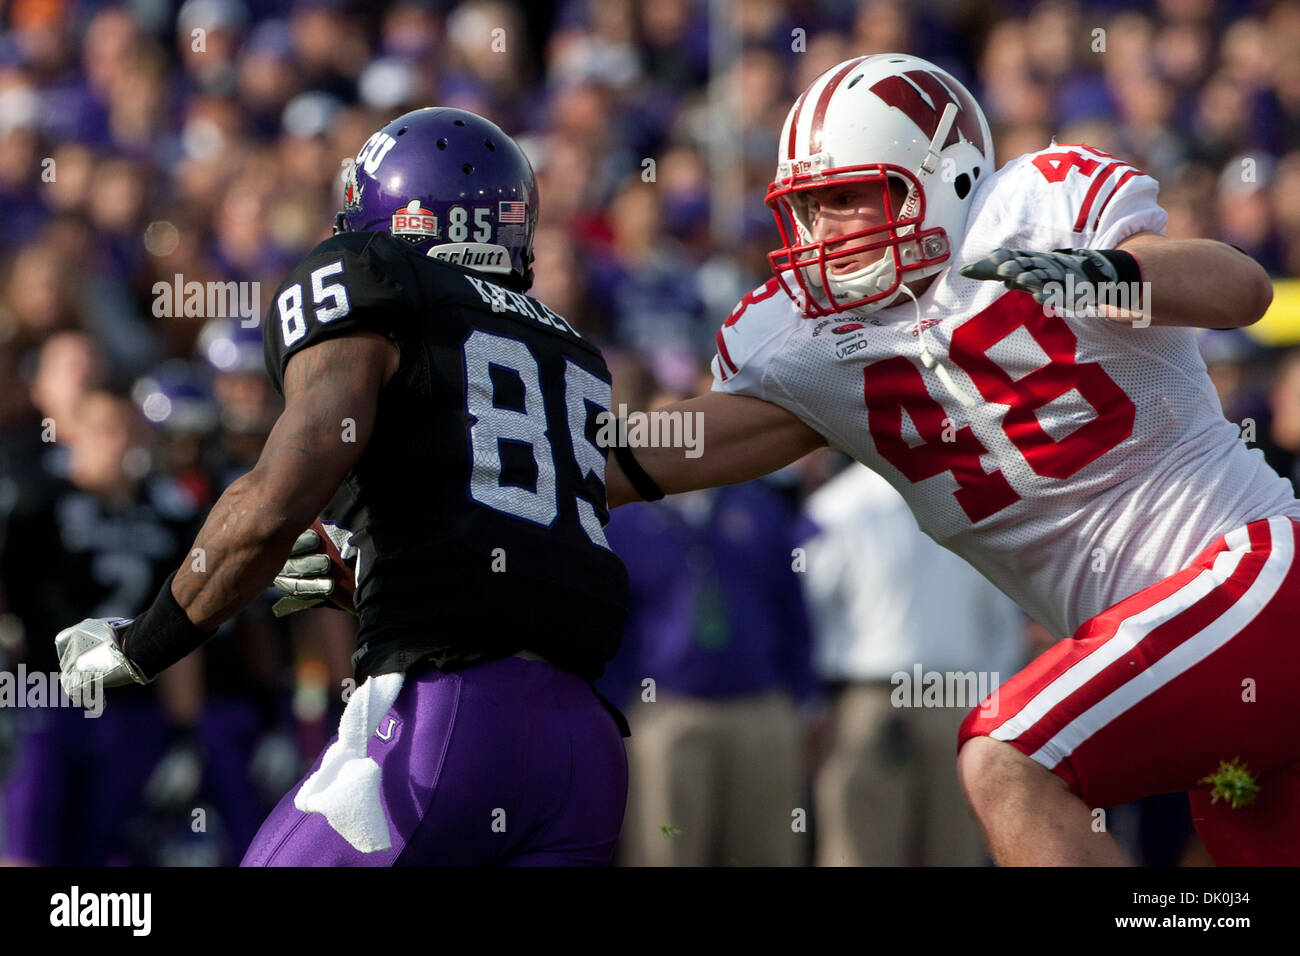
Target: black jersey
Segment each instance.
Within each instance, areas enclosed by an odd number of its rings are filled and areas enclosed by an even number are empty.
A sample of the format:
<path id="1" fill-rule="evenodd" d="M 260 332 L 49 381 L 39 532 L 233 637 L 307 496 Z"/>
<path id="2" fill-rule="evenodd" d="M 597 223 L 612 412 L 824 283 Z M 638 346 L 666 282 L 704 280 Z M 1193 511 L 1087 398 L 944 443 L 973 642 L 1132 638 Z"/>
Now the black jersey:
<path id="1" fill-rule="evenodd" d="M 268 372 L 282 393 L 284 367 L 294 353 L 326 338 L 364 330 L 384 335 L 400 348 L 399 369 L 380 393 L 375 426 L 368 446 L 324 515 L 351 532 L 356 554 L 360 648 L 354 658 L 358 679 L 428 663 L 447 669 L 528 649 L 592 681 L 617 650 L 627 610 L 627 571 L 606 544 L 605 452 L 595 443 L 599 413 L 610 410 L 610 376 L 600 352 L 541 302 L 494 283 L 488 275 L 421 255 L 384 232 L 343 233 L 320 244 L 279 288 L 268 311 L 264 335 Z M 339 425 L 341 440 L 348 440 L 346 420 Z"/>

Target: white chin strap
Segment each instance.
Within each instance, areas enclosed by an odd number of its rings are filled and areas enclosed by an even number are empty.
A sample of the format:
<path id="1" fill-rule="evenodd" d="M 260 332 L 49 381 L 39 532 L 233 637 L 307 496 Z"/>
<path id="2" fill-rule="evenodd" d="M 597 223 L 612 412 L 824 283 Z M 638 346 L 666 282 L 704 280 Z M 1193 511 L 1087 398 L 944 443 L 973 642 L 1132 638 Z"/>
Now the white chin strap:
<path id="1" fill-rule="evenodd" d="M 924 366 L 935 373 L 949 393 L 954 398 L 965 408 L 974 408 L 978 401 L 966 391 L 952 376 L 945 365 L 928 350 L 925 340 L 925 327 L 923 323 L 918 299 L 911 289 L 904 285 L 899 288 L 912 300 L 916 313 L 915 330 L 920 349 L 920 356 Z"/>
<path id="2" fill-rule="evenodd" d="M 876 294 L 888 289 L 894 284 L 896 272 L 893 255 L 887 250 L 879 260 L 855 272 L 834 276 L 827 272 L 830 286 L 827 294 L 838 302 L 850 301 Z M 899 289 L 889 296 L 854 309 L 854 313 L 867 314 L 886 307 L 896 301 L 901 293 L 902 283 Z M 816 287 L 821 287 L 820 269 L 806 268 L 805 275 Z"/>
<path id="3" fill-rule="evenodd" d="M 837 302 L 851 301 L 880 293 L 894 285 L 896 271 L 893 258 L 888 249 L 880 259 L 855 272 L 837 276 L 828 275 L 828 296 Z M 951 130 L 958 112 L 956 105 L 950 101 L 945 108 L 925 154 L 915 173 L 916 185 L 909 185 L 908 194 L 901 208 L 899 219 L 914 216 L 920 192 L 937 169 L 940 151 Z M 855 313 L 868 314 L 896 303 L 906 287 L 901 282 L 894 294 L 854 309 Z M 904 265 L 921 259 L 921 250 L 918 243 L 914 241 L 899 245 L 899 255 Z M 820 269 L 804 267 L 805 278 L 817 287 L 821 287 Z M 910 235 L 918 227 L 910 225 L 897 231 L 900 236 Z"/>

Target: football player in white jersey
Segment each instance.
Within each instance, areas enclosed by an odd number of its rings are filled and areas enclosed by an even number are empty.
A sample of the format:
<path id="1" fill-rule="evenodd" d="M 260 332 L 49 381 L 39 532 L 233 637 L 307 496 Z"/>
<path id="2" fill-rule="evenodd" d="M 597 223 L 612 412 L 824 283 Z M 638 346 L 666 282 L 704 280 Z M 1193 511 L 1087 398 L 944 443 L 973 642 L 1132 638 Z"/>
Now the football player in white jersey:
<path id="1" fill-rule="evenodd" d="M 1124 863 L 1118 844 L 1095 828 L 1096 810 L 1155 793 L 1188 791 L 1201 837 L 1218 864 L 1300 862 L 1300 561 L 1295 560 L 1300 501 L 1225 419 L 1197 348 L 1195 327 L 1233 328 L 1256 322 L 1272 299 L 1270 279 L 1250 257 L 1217 240 L 1168 240 L 1154 178 L 1088 145 L 1054 145 L 996 168 L 987 120 L 970 94 L 945 71 L 917 57 L 887 54 L 850 59 L 820 76 L 794 103 L 781 134 L 777 176 L 768 193 L 783 243 L 771 256 L 775 278 L 744 297 L 718 331 L 713 391 L 673 408 L 704 413 L 703 455 L 692 459 L 672 448 L 616 449 L 609 473 L 610 504 L 755 478 L 827 443 L 884 475 L 905 497 L 924 531 L 966 559 L 1062 640 L 1001 688 L 998 707 L 972 711 L 960 732 L 958 766 L 969 799 L 999 863 Z"/>

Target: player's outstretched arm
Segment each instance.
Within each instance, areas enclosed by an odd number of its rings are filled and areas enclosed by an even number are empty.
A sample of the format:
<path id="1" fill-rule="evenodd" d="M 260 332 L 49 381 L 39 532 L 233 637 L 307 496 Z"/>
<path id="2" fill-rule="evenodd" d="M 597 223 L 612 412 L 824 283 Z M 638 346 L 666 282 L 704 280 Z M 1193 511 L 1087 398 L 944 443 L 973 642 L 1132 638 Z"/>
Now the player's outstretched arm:
<path id="1" fill-rule="evenodd" d="M 285 409 L 270 434 L 254 469 L 231 485 L 215 504 L 184 562 L 143 615 L 133 620 L 86 620 L 55 637 L 64 688 L 71 696 L 92 681 L 101 681 L 106 688 L 133 681 L 145 683 L 205 642 L 215 629 L 263 591 L 281 568 L 301 530 L 311 522 L 364 451 L 372 433 L 380 390 L 398 366 L 396 346 L 374 333 L 352 333 L 305 347 L 289 361 L 284 378 Z"/>
<path id="2" fill-rule="evenodd" d="M 688 458 L 687 449 L 668 447 L 636 447 L 631 449 L 637 463 L 666 495 L 752 480 L 783 467 L 826 443 L 825 438 L 783 407 L 756 398 L 719 392 L 710 393 L 659 408 L 655 411 L 699 415 L 699 454 Z M 610 508 L 642 499 L 612 453 L 608 457 L 606 473 L 607 497 Z"/>
<path id="3" fill-rule="evenodd" d="M 391 341 L 372 333 L 358 333 L 322 341 L 292 356 L 284 372 L 285 408 L 271 433 L 253 470 L 231 485 L 214 506 L 194 545 L 205 557 L 204 567 L 189 558 L 174 577 L 172 592 L 189 619 L 202 630 L 212 630 L 239 611 L 270 584 L 288 556 L 300 532 L 314 520 L 366 448 L 373 428 L 379 392 L 397 366 L 398 353 Z"/>
<path id="4" fill-rule="evenodd" d="M 1151 296 L 1150 311 L 1152 324 L 1222 329 L 1243 327 L 1258 321 L 1269 307 L 1273 296 L 1272 282 L 1261 265 L 1245 253 L 1223 242 L 1209 239 L 1172 239 L 1153 233 L 1142 233 L 1121 242 L 1118 247 L 1139 259 L 1143 281 L 1150 284 Z"/>

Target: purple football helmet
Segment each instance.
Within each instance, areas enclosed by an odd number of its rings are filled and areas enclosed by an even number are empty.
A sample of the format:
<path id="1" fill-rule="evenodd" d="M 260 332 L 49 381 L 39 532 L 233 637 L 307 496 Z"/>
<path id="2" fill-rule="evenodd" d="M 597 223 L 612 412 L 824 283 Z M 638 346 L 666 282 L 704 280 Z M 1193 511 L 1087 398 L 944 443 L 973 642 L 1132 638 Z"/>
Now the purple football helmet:
<path id="1" fill-rule="evenodd" d="M 538 214 L 538 192 L 532 167 L 516 143 L 497 126 L 474 112 L 451 108 L 433 107 L 407 112 L 371 135 L 344 173 L 345 207 L 336 216 L 335 231 L 387 231 L 428 255 L 480 271 L 511 277 L 522 292 L 532 285 L 533 240 Z"/>

